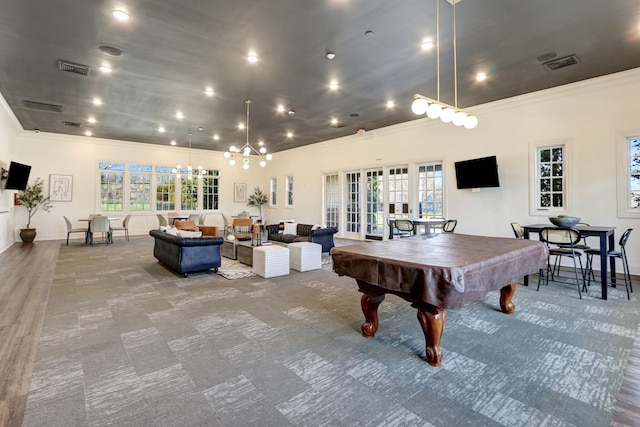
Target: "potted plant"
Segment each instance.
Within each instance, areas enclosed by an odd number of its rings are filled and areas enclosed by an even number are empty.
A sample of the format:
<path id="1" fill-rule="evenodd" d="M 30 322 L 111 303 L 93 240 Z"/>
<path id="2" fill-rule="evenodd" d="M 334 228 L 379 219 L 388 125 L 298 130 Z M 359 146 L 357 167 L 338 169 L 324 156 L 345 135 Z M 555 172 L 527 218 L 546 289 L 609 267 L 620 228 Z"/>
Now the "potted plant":
<path id="1" fill-rule="evenodd" d="M 268 198 L 266 194 L 262 192 L 262 191 L 259 187 L 255 187 L 253 194 L 248 197 L 247 206 L 253 207 L 257 207 L 259 212 L 260 219 L 264 225 L 265 222 L 262 211 L 263 206 L 268 203 Z"/>
<path id="2" fill-rule="evenodd" d="M 49 196 L 44 196 L 44 181 L 38 177 L 34 184 L 27 186 L 24 191 L 19 192 L 20 205 L 25 206 L 28 214 L 28 219 L 26 228 L 20 230 L 20 237 L 24 243 L 31 243 L 35 239 L 36 233 L 36 229 L 30 227 L 32 217 L 40 210 L 47 212 L 49 212 L 52 207 Z"/>

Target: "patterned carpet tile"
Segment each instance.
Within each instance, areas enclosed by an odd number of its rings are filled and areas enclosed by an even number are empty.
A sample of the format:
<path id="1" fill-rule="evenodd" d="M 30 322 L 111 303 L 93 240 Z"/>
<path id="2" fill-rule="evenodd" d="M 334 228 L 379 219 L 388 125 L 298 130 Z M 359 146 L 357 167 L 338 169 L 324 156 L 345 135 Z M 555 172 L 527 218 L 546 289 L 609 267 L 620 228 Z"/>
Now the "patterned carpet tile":
<path id="1" fill-rule="evenodd" d="M 461 310 L 450 310 L 442 345 L 444 353 L 442 368 L 426 364 L 424 336 L 413 307 L 391 294 L 380 306 L 380 328 L 374 339 L 366 339 L 359 333 L 363 317 L 355 281 L 333 274 L 329 257 L 320 270 L 267 279 L 256 276 L 227 279 L 212 271 L 181 278 L 160 265 L 152 256 L 152 238 L 137 237 L 126 243 L 95 247 L 62 247 L 50 296 L 24 421 L 25 426 L 55 425 L 278 426 L 448 426 L 452 425 L 555 426 L 609 425 L 627 359 L 640 319 L 640 304 L 635 296 L 628 302 L 623 289 L 611 288 L 609 301 L 600 300 L 594 285 L 580 301 L 574 286 L 553 282 L 541 288 L 519 286 L 515 295 L 516 313 L 511 317 L 500 312 L 497 291 Z"/>

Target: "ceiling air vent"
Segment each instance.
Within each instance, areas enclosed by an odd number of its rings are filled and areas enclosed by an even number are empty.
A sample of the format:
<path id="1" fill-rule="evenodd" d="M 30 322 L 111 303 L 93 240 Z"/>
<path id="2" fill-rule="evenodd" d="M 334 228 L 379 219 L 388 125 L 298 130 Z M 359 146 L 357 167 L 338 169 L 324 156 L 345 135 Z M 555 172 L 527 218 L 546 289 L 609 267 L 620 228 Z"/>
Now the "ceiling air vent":
<path id="1" fill-rule="evenodd" d="M 89 76 L 91 69 L 89 66 L 62 60 L 58 60 L 58 70 L 69 72 L 86 76 Z"/>
<path id="2" fill-rule="evenodd" d="M 33 101 L 23 100 L 23 104 L 28 108 L 41 110 L 46 111 L 58 112 L 62 112 L 63 107 L 59 105 L 49 104 L 37 102 Z"/>
<path id="3" fill-rule="evenodd" d="M 559 70 L 558 69 L 570 66 L 577 64 L 580 62 L 578 57 L 574 54 L 549 61 L 542 63 L 549 71 Z"/>
<path id="4" fill-rule="evenodd" d="M 65 126 L 76 127 L 80 127 L 82 126 L 81 123 L 78 122 L 62 121 L 62 124 Z"/>

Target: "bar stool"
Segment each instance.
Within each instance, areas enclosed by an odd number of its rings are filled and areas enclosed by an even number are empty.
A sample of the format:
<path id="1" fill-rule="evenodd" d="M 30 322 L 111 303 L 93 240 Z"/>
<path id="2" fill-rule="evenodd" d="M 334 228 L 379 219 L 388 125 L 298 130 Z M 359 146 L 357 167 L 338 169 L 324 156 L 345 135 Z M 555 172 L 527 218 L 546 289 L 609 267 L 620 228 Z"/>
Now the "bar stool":
<path id="1" fill-rule="evenodd" d="M 628 299 L 630 299 L 630 293 L 632 293 L 632 287 L 631 278 L 629 270 L 625 247 L 630 234 L 633 228 L 628 228 L 622 235 L 619 241 L 620 251 L 610 250 L 606 253 L 609 258 L 616 258 L 621 259 L 622 263 L 626 290 Z M 592 259 L 594 255 L 600 255 L 600 249 L 589 249 L 584 251 L 587 255 L 587 264 L 588 276 L 589 274 L 587 285 L 590 285 L 591 277 L 593 276 Z"/>

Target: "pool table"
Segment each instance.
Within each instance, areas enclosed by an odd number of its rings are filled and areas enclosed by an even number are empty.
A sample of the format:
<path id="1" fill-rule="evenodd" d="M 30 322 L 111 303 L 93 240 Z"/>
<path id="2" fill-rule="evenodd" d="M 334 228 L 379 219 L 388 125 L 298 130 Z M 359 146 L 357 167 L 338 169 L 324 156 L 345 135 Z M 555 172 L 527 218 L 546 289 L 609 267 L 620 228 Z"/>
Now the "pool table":
<path id="1" fill-rule="evenodd" d="M 536 273 L 547 264 L 548 250 L 542 242 L 510 238 L 491 237 L 446 233 L 442 233 L 433 238 L 423 239 L 418 237 L 374 242 L 336 247 L 332 249 L 333 268 L 336 274 L 355 278 L 361 295 L 361 307 L 366 320 L 361 327 L 364 337 L 373 337 L 378 328 L 378 307 L 388 293 L 396 295 L 411 303 L 416 311 L 425 336 L 427 362 L 434 366 L 441 366 L 442 356 L 440 342 L 447 320 L 447 309 L 461 309 L 465 304 L 483 299 L 489 291 L 501 290 L 500 305 L 503 313 L 512 314 L 515 309 L 512 299 L 516 288 L 515 281 L 526 275 Z"/>

